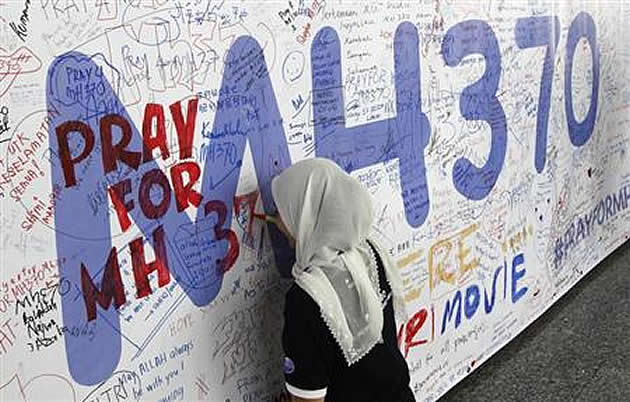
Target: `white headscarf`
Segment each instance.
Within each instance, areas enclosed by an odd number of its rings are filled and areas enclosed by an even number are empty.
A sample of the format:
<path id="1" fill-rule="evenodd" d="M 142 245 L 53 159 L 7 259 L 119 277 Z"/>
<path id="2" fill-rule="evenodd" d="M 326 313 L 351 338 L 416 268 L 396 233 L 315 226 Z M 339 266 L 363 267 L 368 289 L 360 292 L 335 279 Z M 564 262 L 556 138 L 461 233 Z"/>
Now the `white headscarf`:
<path id="1" fill-rule="evenodd" d="M 297 162 L 272 180 L 272 194 L 280 215 L 290 233 L 296 239 L 296 261 L 291 272 L 297 284 L 308 293 L 319 306 L 324 320 L 340 347 L 348 364 L 356 363 L 372 349 L 378 342 L 382 342 L 383 308 L 387 296 L 380 290 L 375 256 L 367 242 L 373 220 L 373 214 L 370 196 L 361 184 L 332 161 L 321 158 L 314 158 Z M 405 319 L 401 280 L 388 253 L 383 251 L 375 241 L 370 240 L 383 262 L 387 278 L 393 293 L 394 309 L 399 319 Z"/>

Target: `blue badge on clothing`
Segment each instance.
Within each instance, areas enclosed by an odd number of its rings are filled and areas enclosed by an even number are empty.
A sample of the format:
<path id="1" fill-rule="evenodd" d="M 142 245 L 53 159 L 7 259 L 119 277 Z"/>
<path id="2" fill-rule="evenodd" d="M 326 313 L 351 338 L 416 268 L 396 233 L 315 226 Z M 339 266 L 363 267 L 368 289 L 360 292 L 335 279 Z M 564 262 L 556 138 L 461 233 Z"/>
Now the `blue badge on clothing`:
<path id="1" fill-rule="evenodd" d="M 291 374 L 295 371 L 295 367 L 294 363 L 289 357 L 285 357 L 284 362 L 284 373 L 287 374 Z"/>

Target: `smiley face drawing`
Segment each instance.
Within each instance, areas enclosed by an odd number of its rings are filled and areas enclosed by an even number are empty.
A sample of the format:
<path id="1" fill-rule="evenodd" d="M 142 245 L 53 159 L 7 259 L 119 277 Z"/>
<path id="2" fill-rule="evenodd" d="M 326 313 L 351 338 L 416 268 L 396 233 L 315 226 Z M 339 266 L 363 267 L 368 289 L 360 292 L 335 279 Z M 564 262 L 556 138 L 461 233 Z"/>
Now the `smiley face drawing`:
<path id="1" fill-rule="evenodd" d="M 302 75 L 304 70 L 305 60 L 304 54 L 298 50 L 294 50 L 289 53 L 285 58 L 282 68 L 283 78 L 286 83 L 290 84 L 298 80 Z"/>

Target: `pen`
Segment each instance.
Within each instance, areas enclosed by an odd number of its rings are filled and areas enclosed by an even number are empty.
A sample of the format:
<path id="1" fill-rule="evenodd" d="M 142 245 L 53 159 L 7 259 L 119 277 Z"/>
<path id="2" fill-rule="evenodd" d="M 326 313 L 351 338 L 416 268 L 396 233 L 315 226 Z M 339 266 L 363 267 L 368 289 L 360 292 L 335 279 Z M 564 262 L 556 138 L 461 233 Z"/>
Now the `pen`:
<path id="1" fill-rule="evenodd" d="M 252 216 L 259 219 L 263 220 L 267 222 L 277 224 L 277 221 L 275 217 L 269 215 L 263 214 L 252 213 Z"/>

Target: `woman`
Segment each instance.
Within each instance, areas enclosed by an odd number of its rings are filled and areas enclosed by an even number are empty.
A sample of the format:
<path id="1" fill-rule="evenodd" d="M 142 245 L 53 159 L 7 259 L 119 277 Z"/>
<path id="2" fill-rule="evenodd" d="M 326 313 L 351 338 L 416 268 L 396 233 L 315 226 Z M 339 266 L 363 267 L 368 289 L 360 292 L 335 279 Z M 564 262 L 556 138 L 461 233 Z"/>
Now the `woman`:
<path id="1" fill-rule="evenodd" d="M 404 320 L 404 304 L 401 297 L 401 282 L 389 257 L 374 241 L 368 239 L 373 219 L 370 196 L 360 183 L 330 161 L 322 158 L 313 158 L 296 163 L 272 180 L 272 194 L 278 210 L 277 224 L 295 247 L 296 261 L 291 272 L 296 281 L 286 294 L 283 346 L 286 355 L 284 371 L 287 389 L 296 401 L 391 402 L 414 402 L 407 365 L 397 345 L 394 311 Z"/>

